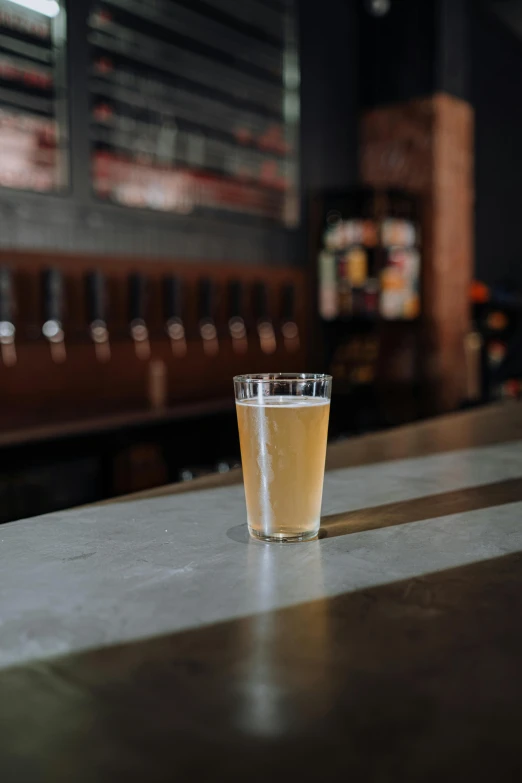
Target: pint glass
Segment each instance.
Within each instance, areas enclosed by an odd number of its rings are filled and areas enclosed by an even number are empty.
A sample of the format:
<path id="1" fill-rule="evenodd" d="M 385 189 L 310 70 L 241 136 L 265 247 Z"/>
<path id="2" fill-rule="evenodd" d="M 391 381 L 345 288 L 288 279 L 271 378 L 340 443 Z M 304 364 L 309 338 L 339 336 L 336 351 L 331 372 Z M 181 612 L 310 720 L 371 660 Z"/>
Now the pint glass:
<path id="1" fill-rule="evenodd" d="M 267 541 L 290 542 L 315 538 L 319 532 L 331 390 L 331 376 L 319 374 L 265 374 L 235 376 L 234 382 L 249 530 L 252 536 Z"/>

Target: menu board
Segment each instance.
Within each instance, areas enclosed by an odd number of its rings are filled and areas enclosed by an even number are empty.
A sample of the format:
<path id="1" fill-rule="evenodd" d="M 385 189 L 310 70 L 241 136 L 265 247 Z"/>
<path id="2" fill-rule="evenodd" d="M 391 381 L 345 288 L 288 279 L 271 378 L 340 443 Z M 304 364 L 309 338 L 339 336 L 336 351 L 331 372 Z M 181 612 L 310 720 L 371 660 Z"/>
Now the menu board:
<path id="1" fill-rule="evenodd" d="M 98 198 L 122 205 L 184 214 L 205 210 L 255 215 L 294 227 L 298 222 L 298 175 L 299 75 L 293 0 L 248 0 L 106 0 L 93 0 L 89 19 L 90 67 L 90 135 L 93 190 Z"/>
<path id="2" fill-rule="evenodd" d="M 61 3 L 55 0 L 0 0 L 0 186 L 39 192 L 57 192 L 68 186 L 68 147 L 65 62 L 66 32 L 65 13 Z"/>

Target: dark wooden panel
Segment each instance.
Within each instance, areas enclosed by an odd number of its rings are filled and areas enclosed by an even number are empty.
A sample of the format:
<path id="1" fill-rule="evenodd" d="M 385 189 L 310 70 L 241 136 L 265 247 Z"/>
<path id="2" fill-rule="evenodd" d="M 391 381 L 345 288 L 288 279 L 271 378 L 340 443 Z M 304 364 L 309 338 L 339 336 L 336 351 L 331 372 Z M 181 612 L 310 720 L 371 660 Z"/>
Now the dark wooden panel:
<path id="1" fill-rule="evenodd" d="M 267 371 L 299 371 L 307 369 L 306 345 L 307 341 L 305 273 L 295 269 L 190 262 L 60 254 L 18 253 L 1 251 L 0 262 L 13 270 L 15 289 L 18 363 L 13 367 L 0 366 L 0 422 L 5 426 L 43 423 L 54 417 L 76 419 L 91 415 L 147 409 L 150 404 L 151 363 L 137 359 L 129 331 L 128 299 L 130 274 L 138 272 L 146 277 L 148 288 L 146 319 L 150 334 L 151 358 L 163 362 L 168 386 L 166 405 L 232 395 L 231 378 L 237 373 Z M 62 364 L 53 363 L 47 341 L 41 336 L 42 306 L 41 272 L 50 267 L 61 270 L 65 279 L 66 302 L 63 326 L 68 359 Z M 103 272 L 108 281 L 109 301 L 108 327 L 111 338 L 112 359 L 106 364 L 98 362 L 89 332 L 86 309 L 85 274 L 98 269 Z M 176 275 L 182 279 L 185 297 L 185 322 L 188 350 L 184 358 L 174 357 L 166 332 L 162 301 L 162 283 L 165 275 Z M 216 294 L 216 320 L 220 349 L 218 356 L 205 355 L 198 325 L 198 284 L 203 277 L 213 281 Z M 228 329 L 227 284 L 237 278 L 245 287 L 245 319 L 249 333 L 248 352 L 243 355 L 234 352 Z M 261 351 L 249 293 L 258 280 L 266 284 L 278 348 L 272 356 Z M 281 332 L 281 300 L 284 288 L 289 282 L 296 287 L 295 317 L 300 329 L 300 347 L 294 352 L 287 351 Z"/>

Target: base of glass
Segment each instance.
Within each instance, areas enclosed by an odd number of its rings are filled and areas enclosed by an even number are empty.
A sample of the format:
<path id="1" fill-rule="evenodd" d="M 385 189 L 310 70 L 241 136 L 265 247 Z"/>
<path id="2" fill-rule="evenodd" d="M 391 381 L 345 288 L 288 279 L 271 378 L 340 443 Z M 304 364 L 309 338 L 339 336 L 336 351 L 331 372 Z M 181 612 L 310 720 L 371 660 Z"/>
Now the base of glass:
<path id="1" fill-rule="evenodd" d="M 250 535 L 256 540 L 272 543 L 293 543 L 304 542 L 317 539 L 319 535 L 319 531 L 306 531 L 301 533 L 293 534 L 280 533 L 266 534 L 262 533 L 251 528 L 249 528 Z"/>

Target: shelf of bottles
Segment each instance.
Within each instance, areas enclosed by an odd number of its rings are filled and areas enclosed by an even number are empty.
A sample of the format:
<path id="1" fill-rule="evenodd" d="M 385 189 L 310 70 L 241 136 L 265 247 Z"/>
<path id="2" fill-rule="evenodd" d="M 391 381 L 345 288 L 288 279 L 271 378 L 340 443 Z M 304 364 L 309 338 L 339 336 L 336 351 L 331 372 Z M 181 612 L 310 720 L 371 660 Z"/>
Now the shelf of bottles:
<path id="1" fill-rule="evenodd" d="M 318 257 L 319 281 L 319 313 L 325 321 L 364 319 L 370 320 L 405 321 L 415 320 L 420 315 L 420 290 L 421 268 L 420 233 L 415 199 L 405 194 L 364 192 L 340 197 L 327 198 L 323 212 L 321 241 Z"/>
<path id="2" fill-rule="evenodd" d="M 325 194 L 318 203 L 318 307 L 322 325 L 322 335 L 325 365 L 334 378 L 337 393 L 351 392 L 357 387 L 368 387 L 390 375 L 413 379 L 415 375 L 416 358 L 415 337 L 421 309 L 421 283 L 422 257 L 420 227 L 420 203 L 414 195 L 397 191 L 379 191 L 365 189 L 354 192 Z"/>
<path id="3" fill-rule="evenodd" d="M 498 285 L 490 287 L 479 281 L 474 281 L 471 290 L 471 297 L 474 328 L 467 338 L 468 351 L 473 348 L 481 354 L 480 386 L 474 398 L 486 401 L 504 398 L 522 398 L 522 358 L 521 354 L 522 336 L 522 292 L 512 285 Z"/>
<path id="4" fill-rule="evenodd" d="M 12 188 L 42 193 L 62 191 L 68 184 L 68 139 L 66 93 L 66 24 L 63 0 L 0 0 L 0 187 Z"/>
<path id="5" fill-rule="evenodd" d="M 174 0 L 93 0 L 89 19 L 91 120 L 90 124 L 93 188 L 97 198 L 123 205 L 184 214 L 204 210 L 251 214 L 294 227 L 298 221 L 298 173 L 299 77 L 293 0 L 270 5 L 254 0 L 246 4 L 231 0 L 207 0 L 206 4 Z"/>

